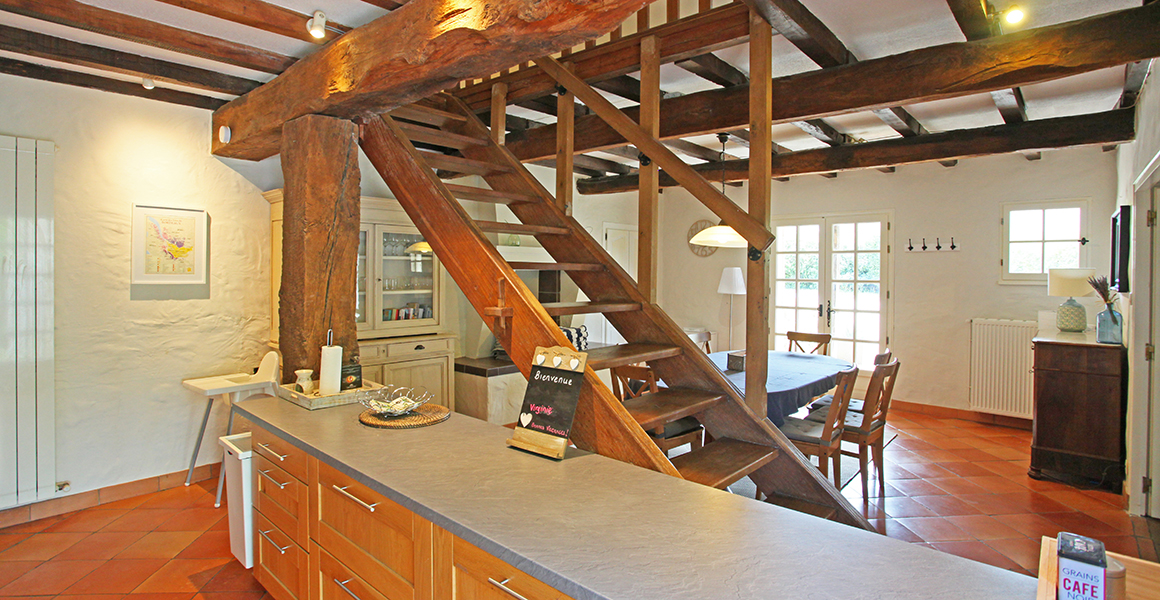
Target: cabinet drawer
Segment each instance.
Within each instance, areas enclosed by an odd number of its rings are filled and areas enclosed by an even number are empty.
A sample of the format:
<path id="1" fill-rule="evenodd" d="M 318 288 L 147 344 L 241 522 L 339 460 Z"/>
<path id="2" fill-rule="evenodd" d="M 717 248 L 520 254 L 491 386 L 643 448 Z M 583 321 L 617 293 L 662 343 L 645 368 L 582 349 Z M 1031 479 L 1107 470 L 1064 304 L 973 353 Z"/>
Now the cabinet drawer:
<path id="1" fill-rule="evenodd" d="M 1100 375 L 1121 376 L 1123 347 L 1117 346 L 1101 347 L 1045 343 L 1036 343 L 1034 355 L 1034 365 L 1037 370 L 1051 370 Z"/>
<path id="2" fill-rule="evenodd" d="M 300 481 L 259 454 L 254 457 L 254 506 L 267 519 L 293 538 L 295 542 L 305 547 L 309 536 L 308 486 Z"/>
<path id="3" fill-rule="evenodd" d="M 318 594 L 311 600 L 392 600 L 377 591 L 348 568 L 324 550 L 316 546 L 313 551 L 317 556 L 316 563 L 318 568 L 311 568 L 312 576 L 318 577 Z"/>
<path id="4" fill-rule="evenodd" d="M 422 542 L 424 532 L 430 537 L 430 523 L 325 464 L 319 463 L 318 469 L 316 542 L 370 585 L 393 600 L 414 598 L 417 568 L 428 562 L 423 553 L 430 553 L 429 543 Z"/>
<path id="5" fill-rule="evenodd" d="M 386 358 L 387 354 L 385 344 L 381 343 L 359 343 L 360 360 L 364 365 L 369 361 L 374 361 L 379 359 Z"/>
<path id="6" fill-rule="evenodd" d="M 532 577 L 494 556 L 455 536 L 453 542 L 455 598 L 466 600 L 515 600 L 520 597 L 530 600 L 570 600 L 570 598 L 548 585 Z"/>
<path id="7" fill-rule="evenodd" d="M 291 475 L 301 481 L 306 481 L 308 477 L 308 454 L 262 428 L 254 428 L 252 432 L 253 449 L 259 454 L 286 471 Z"/>
<path id="8" fill-rule="evenodd" d="M 309 558 L 306 552 L 260 513 L 254 513 L 254 545 L 255 563 L 254 574 L 260 584 L 278 600 L 306 600 L 308 596 L 308 568 Z"/>
<path id="9" fill-rule="evenodd" d="M 384 345 L 387 357 L 392 358 L 404 357 L 437 352 L 447 352 L 451 350 L 451 340 L 447 338 L 442 339 L 428 340 L 415 340 L 404 342 L 397 342 Z"/>

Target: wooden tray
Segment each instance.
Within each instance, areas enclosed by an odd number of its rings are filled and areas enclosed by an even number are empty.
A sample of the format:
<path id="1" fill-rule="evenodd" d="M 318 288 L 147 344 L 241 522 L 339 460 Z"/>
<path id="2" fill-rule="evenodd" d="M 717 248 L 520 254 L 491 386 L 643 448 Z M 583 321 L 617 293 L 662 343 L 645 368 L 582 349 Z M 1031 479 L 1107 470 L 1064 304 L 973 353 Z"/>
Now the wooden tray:
<path id="1" fill-rule="evenodd" d="M 294 384 L 288 384 L 280 385 L 278 391 L 279 397 L 310 410 L 325 408 L 354 403 L 356 394 L 361 391 L 380 388 L 384 386 L 374 382 L 364 380 L 361 388 L 340 391 L 336 394 L 323 396 L 316 393 L 304 394 L 293 389 Z"/>
<path id="2" fill-rule="evenodd" d="M 1116 559 L 1126 567 L 1126 600 L 1160 600 L 1160 564 L 1107 551 L 1107 556 Z M 1044 536 L 1042 540 L 1039 568 L 1038 588 L 1036 600 L 1056 600 L 1058 585 L 1058 568 L 1057 539 Z"/>
<path id="3" fill-rule="evenodd" d="M 436 424 L 447 420 L 450 416 L 450 410 L 444 406 L 433 404 L 423 404 L 407 414 L 396 417 L 382 416 L 370 408 L 359 415 L 359 421 L 363 424 L 371 427 L 389 429 L 403 429 L 418 428 Z"/>

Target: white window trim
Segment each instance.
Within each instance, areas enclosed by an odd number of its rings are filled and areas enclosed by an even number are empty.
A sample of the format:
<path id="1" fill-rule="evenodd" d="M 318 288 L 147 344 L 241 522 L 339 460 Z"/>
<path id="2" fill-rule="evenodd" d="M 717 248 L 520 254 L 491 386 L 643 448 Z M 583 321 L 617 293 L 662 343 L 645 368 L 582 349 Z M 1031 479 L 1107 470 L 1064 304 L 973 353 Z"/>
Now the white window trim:
<path id="1" fill-rule="evenodd" d="M 1061 200 L 1026 202 L 1011 202 L 1001 204 L 1000 232 L 1002 241 L 1000 248 L 999 266 L 1000 284 L 1030 285 L 1037 284 L 1046 284 L 1048 277 L 1047 273 L 1037 274 L 1013 274 L 1008 271 L 1009 266 L 1008 261 L 1010 240 L 1009 230 L 1010 212 L 1018 210 L 1026 210 L 1064 208 L 1081 208 L 1080 237 L 1087 238 L 1089 230 L 1088 223 L 1090 216 L 1090 199 L 1068 199 Z M 1081 245 L 1079 260 L 1081 266 L 1088 264 L 1088 248 L 1090 243 Z"/>

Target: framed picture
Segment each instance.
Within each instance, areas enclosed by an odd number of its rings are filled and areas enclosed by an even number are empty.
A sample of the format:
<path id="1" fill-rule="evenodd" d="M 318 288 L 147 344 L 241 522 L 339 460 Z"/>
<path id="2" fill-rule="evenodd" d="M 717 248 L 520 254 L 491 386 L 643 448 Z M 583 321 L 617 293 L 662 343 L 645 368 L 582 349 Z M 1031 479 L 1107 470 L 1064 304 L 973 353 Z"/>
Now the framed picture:
<path id="1" fill-rule="evenodd" d="M 205 210 L 169 208 L 139 205 L 133 205 L 131 284 L 206 284 L 206 255 L 207 223 Z"/>
<path id="2" fill-rule="evenodd" d="M 1109 276 L 1110 287 L 1121 293 L 1129 293 L 1129 265 L 1131 230 L 1131 206 L 1120 206 L 1111 219 L 1111 264 Z"/>

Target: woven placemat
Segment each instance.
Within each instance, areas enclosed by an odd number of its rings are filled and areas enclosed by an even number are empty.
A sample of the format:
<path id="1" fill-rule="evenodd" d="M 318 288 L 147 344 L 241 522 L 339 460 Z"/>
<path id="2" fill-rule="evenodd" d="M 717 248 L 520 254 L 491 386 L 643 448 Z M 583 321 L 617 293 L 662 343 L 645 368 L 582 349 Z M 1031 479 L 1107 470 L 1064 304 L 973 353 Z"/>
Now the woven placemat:
<path id="1" fill-rule="evenodd" d="M 418 428 L 436 424 L 448 419 L 450 415 L 450 410 L 444 406 L 433 404 L 425 404 L 405 415 L 396 417 L 384 416 L 369 409 L 359 414 L 359 421 L 363 424 L 371 427 L 393 429 L 399 429 Z"/>

